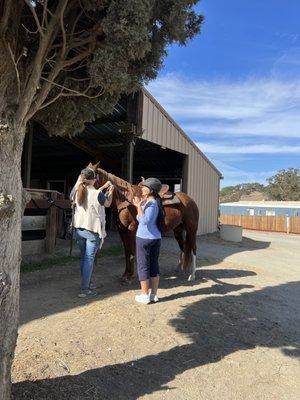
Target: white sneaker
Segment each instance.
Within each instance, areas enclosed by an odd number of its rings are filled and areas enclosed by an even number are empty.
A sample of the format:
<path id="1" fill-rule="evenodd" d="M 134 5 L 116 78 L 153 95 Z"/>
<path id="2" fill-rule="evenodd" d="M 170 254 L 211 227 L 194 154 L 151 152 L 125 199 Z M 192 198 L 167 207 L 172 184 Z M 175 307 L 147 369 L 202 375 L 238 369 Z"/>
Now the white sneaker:
<path id="1" fill-rule="evenodd" d="M 139 294 L 141 295 L 136 295 L 135 297 L 135 301 L 139 303 L 145 304 L 149 304 L 150 302 L 150 296 L 145 294 Z"/>
<path id="2" fill-rule="evenodd" d="M 159 301 L 159 299 L 157 295 L 151 294 L 150 295 L 150 301 L 155 303 Z"/>

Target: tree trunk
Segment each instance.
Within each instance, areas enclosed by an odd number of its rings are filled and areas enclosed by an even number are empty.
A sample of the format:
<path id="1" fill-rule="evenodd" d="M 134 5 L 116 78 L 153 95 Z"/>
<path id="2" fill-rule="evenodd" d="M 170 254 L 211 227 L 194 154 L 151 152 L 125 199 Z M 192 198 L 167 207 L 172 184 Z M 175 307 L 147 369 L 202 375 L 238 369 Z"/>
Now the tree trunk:
<path id="1" fill-rule="evenodd" d="M 13 359 L 17 336 L 19 312 L 19 271 L 21 256 L 21 220 L 23 212 L 21 170 L 21 161 L 23 142 L 25 134 L 25 126 L 12 128 L 12 124 L 8 123 L 0 119 L 0 228 L 0 400 L 7 400 L 10 398 L 11 382 L 11 368 Z"/>

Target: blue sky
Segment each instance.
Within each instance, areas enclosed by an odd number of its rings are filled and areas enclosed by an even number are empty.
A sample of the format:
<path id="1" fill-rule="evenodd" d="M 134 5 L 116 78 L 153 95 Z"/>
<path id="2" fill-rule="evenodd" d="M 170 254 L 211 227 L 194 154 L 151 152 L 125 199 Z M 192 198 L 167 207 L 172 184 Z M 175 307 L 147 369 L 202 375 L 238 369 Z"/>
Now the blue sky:
<path id="1" fill-rule="evenodd" d="M 171 46 L 163 67 L 157 79 L 148 85 L 149 90 L 224 175 L 222 186 L 254 181 L 264 183 L 266 178 L 273 175 L 280 169 L 300 166 L 300 0 L 280 0 L 202 0 L 195 8 L 206 17 L 201 34 L 185 47 Z"/>

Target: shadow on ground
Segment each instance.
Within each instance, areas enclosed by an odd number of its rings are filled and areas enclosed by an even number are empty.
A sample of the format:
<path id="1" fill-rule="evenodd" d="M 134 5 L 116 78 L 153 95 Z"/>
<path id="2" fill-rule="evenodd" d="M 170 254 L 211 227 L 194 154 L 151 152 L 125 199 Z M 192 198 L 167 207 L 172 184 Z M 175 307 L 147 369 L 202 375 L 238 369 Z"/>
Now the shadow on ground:
<path id="1" fill-rule="evenodd" d="M 131 400 L 139 398 L 144 395 L 166 390 L 173 390 L 168 385 L 177 375 L 194 368 L 219 361 L 224 357 L 233 353 L 258 347 L 278 348 L 288 357 L 294 358 L 299 357 L 299 340 L 300 318 L 299 312 L 300 292 L 300 282 L 291 282 L 285 284 L 256 291 L 237 295 L 217 295 L 209 297 L 186 306 L 170 324 L 179 332 L 190 339 L 191 343 L 176 347 L 158 354 L 144 357 L 133 363 L 131 362 L 106 366 L 102 368 L 87 371 L 75 376 L 68 376 L 37 381 L 25 381 L 13 385 L 13 399 L 56 399 L 123 399 Z M 240 272 L 230 272 L 234 274 Z"/>
<path id="2" fill-rule="evenodd" d="M 79 269 L 79 260 L 70 265 L 29 273 L 21 275 L 20 312 L 20 325 L 35 319 L 43 318 L 49 315 L 65 311 L 73 308 L 82 306 L 83 300 L 78 298 L 80 276 Z M 199 284 L 204 279 L 214 281 L 214 285 L 208 289 L 199 289 L 198 294 L 224 294 L 252 286 L 224 284 L 221 280 L 256 275 L 250 271 L 226 269 L 211 270 L 202 268 L 222 262 L 224 257 L 224 248 L 226 252 L 226 257 L 235 253 L 269 247 L 270 242 L 261 242 L 249 239 L 241 244 L 229 244 L 219 239 L 214 235 L 205 237 L 206 241 L 213 241 L 213 243 L 220 243 L 220 254 L 214 253 L 212 260 L 197 260 L 197 264 L 202 267 L 196 274 L 196 282 L 192 283 L 187 282 L 186 277 L 176 272 L 177 256 L 178 249 L 174 238 L 165 238 L 161 260 L 161 267 L 162 277 L 160 287 L 167 288 L 182 286 L 186 286 L 187 290 L 184 294 L 170 296 L 163 301 L 171 300 L 176 296 L 187 297 L 196 293 L 188 290 L 189 287 Z M 125 258 L 121 256 L 101 258 L 98 266 L 94 268 L 94 282 L 100 286 L 99 292 L 102 299 L 122 292 L 139 288 L 137 280 L 129 285 L 122 285 L 120 280 L 125 264 Z M 167 279 L 170 274 L 175 275 L 175 279 Z M 116 244 L 116 238 L 114 233 L 111 240 Z M 201 236 L 200 239 L 199 253 L 201 257 Z M 91 302 L 98 300 L 96 298 L 87 301 Z M 69 250 L 66 246 L 66 255 Z"/>

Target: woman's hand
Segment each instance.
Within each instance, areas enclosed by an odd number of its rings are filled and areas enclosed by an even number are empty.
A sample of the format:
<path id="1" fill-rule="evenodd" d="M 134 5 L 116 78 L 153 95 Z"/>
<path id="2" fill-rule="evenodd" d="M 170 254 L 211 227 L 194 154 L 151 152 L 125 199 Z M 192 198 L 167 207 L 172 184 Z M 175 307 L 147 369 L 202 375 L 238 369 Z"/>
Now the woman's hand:
<path id="1" fill-rule="evenodd" d="M 112 195 L 114 191 L 115 188 L 113 184 L 112 183 L 110 187 L 109 185 L 108 191 L 108 195 Z"/>
<path id="2" fill-rule="evenodd" d="M 133 205 L 136 207 L 140 207 L 142 205 L 143 199 L 138 198 L 140 197 L 135 196 L 133 199 Z"/>
<path id="3" fill-rule="evenodd" d="M 104 189 L 112 187 L 113 185 L 111 181 L 107 181 L 104 185 L 99 188 L 99 190 L 104 190 Z"/>

